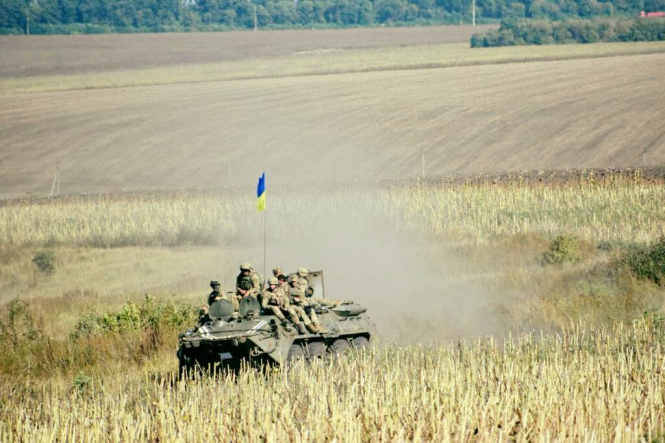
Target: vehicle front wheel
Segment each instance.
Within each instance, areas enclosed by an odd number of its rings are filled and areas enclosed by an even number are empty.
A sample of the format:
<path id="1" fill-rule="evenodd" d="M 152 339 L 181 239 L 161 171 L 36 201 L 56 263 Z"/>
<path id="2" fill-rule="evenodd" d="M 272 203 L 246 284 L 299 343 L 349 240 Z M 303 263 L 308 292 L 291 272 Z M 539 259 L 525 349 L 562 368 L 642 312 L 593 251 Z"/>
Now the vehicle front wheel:
<path id="1" fill-rule="evenodd" d="M 297 360 L 300 359 L 304 359 L 305 355 L 305 353 L 303 347 L 298 343 L 294 343 L 290 347 L 286 358 L 288 362 L 292 362 Z"/>
<path id="2" fill-rule="evenodd" d="M 328 353 L 332 355 L 340 355 L 345 353 L 349 350 L 350 346 L 349 342 L 345 339 L 336 339 L 328 348 Z"/>
<path id="3" fill-rule="evenodd" d="M 308 345 L 308 361 L 315 361 L 323 359 L 326 353 L 326 348 L 324 342 L 310 342 Z"/>
<path id="4" fill-rule="evenodd" d="M 357 350 L 361 350 L 366 349 L 370 347 L 370 344 L 369 339 L 363 336 L 358 336 L 353 339 L 352 344 L 353 348 Z"/>

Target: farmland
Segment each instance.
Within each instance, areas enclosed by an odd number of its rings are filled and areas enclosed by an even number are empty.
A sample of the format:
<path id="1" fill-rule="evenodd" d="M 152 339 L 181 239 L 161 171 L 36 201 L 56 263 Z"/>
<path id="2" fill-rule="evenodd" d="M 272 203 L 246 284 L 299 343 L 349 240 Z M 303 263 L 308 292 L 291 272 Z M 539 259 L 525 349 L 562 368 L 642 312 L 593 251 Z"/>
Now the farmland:
<path id="1" fill-rule="evenodd" d="M 93 192 L 216 187 L 234 185 L 238 179 L 266 170 L 273 184 L 295 181 L 316 182 L 414 176 L 421 171 L 420 153 L 425 150 L 427 175 L 575 167 L 633 166 L 663 162 L 663 134 L 659 118 L 664 104 L 653 91 L 658 89 L 664 54 L 638 55 L 520 63 L 405 70 L 384 70 L 343 74 L 186 83 L 128 87 L 123 72 L 104 74 L 103 84 L 95 86 L 94 74 L 75 83 L 91 89 L 6 94 L 0 107 L 0 134 L 6 142 L 0 167 L 3 196 L 43 195 L 48 192 L 56 167 L 61 167 L 61 192 Z M 68 76 L 52 76 L 38 80 L 46 89 L 67 81 Z M 286 159 L 300 172 L 296 181 L 278 163 Z M 377 48 L 377 60 L 385 60 L 391 53 Z M 498 53 L 510 57 L 512 49 L 498 48 Z M 251 59 L 232 69 L 251 68 Z M 15 85 L 10 78 L 0 83 L 10 89 Z M 558 48 L 537 48 L 542 57 L 542 51 L 562 51 Z M 280 64 L 272 61 L 267 66 L 278 71 Z M 353 54 L 339 63 L 354 63 Z M 286 63 L 290 70 L 299 69 L 297 64 Z M 408 57 L 420 57 L 416 48 Z M 363 57 L 361 63 L 371 63 L 371 58 Z M 484 57 L 493 53 L 475 50 Z"/>
<path id="2" fill-rule="evenodd" d="M 204 35 L 166 36 L 163 42 L 144 36 L 58 37 L 66 49 L 54 54 L 54 40 L 0 40 L 9 50 L 0 70 L 0 197 L 0 237 L 0 441 L 204 441 L 234 434 L 237 441 L 552 441 L 656 441 L 665 435 L 662 392 L 665 297 L 662 263 L 665 240 L 663 102 L 659 96 L 665 49 L 660 43 L 472 50 L 459 42 L 466 29 L 434 36 L 415 28 L 386 30 L 332 32 L 288 31 L 272 42 L 252 33 L 246 49 L 232 49 L 246 34 L 213 35 L 195 62 L 178 55 L 192 42 L 208 41 Z M 367 307 L 379 333 L 374 349 L 338 359 L 261 374 L 252 370 L 179 380 L 175 352 L 177 334 L 192 323 L 213 279 L 232 289 L 238 263 L 249 260 L 262 273 L 279 264 L 288 272 L 301 266 L 326 270 L 326 292 L 331 298 L 353 299 Z M 269 180 L 266 219 L 255 212 L 255 180 L 264 169 Z M 57 167 L 62 195 L 46 199 Z M 267 227 L 267 264 L 263 264 L 263 222 Z M 90 51 L 84 66 L 73 61 L 79 51 Z M 40 64 L 30 57 L 42 50 L 48 54 Z M 427 176 L 420 179 L 423 152 Z M 115 47 L 105 58 L 99 47 Z"/>
<path id="3" fill-rule="evenodd" d="M 291 270 L 305 262 L 327 270 L 327 289 L 334 297 L 352 298 L 369 307 L 380 333 L 376 349 L 344 359 L 262 375 L 249 369 L 234 380 L 228 374 L 176 381 L 174 348 L 178 327 L 165 324 L 154 330 L 147 326 L 86 333 L 89 315 L 121 316 L 139 306 L 177 302 L 193 307 L 202 302 L 206 282 L 213 277 L 230 287 L 237 262 L 249 258 L 260 268 L 260 217 L 254 212 L 251 197 L 222 191 L 76 197 L 31 202 L 19 200 L 0 206 L 3 233 L 0 278 L 5 301 L 15 297 L 29 304 L 15 315 L 16 341 L 4 340 L 0 369 L 3 373 L 0 439 L 41 440 L 76 438 L 117 441 L 129 439 L 203 440 L 232 432 L 241 440 L 266 439 L 270 441 L 343 438 L 348 441 L 497 439 L 512 438 L 522 441 L 562 435 L 583 440 L 656 438 L 665 431 L 661 386 L 663 355 L 662 287 L 633 273 L 617 260 L 635 245 L 658 242 L 665 220 L 662 180 L 644 182 L 636 172 L 565 184 L 524 184 L 517 179 L 503 184 L 415 184 L 377 188 L 345 186 L 309 192 L 282 190 L 270 199 L 269 260 Z M 569 262 L 547 264 L 542 257 L 560 234 L 579 237 Z M 30 259 L 45 249 L 56 254 L 54 274 L 41 273 Z M 6 304 L 1 319 L 8 326 Z M 155 301 L 143 301 L 147 292 Z"/>

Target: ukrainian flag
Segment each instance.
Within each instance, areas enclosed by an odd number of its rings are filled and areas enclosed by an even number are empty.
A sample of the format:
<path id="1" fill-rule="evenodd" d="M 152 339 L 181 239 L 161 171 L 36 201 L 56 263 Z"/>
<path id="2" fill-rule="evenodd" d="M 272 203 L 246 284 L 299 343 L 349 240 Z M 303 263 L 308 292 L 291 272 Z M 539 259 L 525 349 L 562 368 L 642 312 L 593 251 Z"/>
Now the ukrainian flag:
<path id="1" fill-rule="evenodd" d="M 259 179 L 257 190 L 257 211 L 260 212 L 264 211 L 266 208 L 265 180 L 265 171 Z"/>

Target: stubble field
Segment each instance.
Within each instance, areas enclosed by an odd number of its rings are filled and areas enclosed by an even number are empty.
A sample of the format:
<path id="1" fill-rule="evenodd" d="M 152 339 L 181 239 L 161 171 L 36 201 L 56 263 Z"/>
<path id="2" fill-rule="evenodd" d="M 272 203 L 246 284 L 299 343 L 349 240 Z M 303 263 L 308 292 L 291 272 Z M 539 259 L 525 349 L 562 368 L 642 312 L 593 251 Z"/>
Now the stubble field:
<path id="1" fill-rule="evenodd" d="M 268 270 L 277 263 L 290 270 L 303 265 L 326 269 L 326 291 L 333 298 L 351 298 L 367 306 L 379 329 L 374 349 L 319 363 L 262 373 L 252 370 L 179 381 L 175 353 L 177 333 L 193 322 L 195 309 L 204 301 L 206 281 L 216 279 L 231 288 L 236 263 L 249 259 L 261 270 L 261 218 L 253 211 L 253 198 L 227 191 L 79 197 L 30 202 L 19 200 L 1 206 L 2 233 L 0 280 L 5 303 L 2 313 L 1 403 L 0 440 L 171 441 L 203 441 L 231 435 L 238 441 L 300 441 L 340 439 L 346 441 L 441 441 L 658 440 L 665 430 L 662 399 L 664 300 L 661 274 L 642 274 L 639 265 L 663 265 L 649 254 L 663 254 L 663 180 L 643 182 L 639 171 L 565 184 L 526 184 L 517 179 L 501 184 L 429 184 L 424 182 L 377 189 L 354 185 L 315 191 L 274 190 L 269 202 Z M 54 272 L 41 272 L 34 259 L 47 251 L 55 255 Z"/>

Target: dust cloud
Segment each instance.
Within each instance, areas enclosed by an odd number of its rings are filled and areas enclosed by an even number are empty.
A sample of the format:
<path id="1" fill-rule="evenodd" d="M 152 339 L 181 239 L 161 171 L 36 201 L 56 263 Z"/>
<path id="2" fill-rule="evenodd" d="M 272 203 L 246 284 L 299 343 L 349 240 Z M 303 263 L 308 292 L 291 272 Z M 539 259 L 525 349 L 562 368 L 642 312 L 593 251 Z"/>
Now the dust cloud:
<path id="1" fill-rule="evenodd" d="M 368 308 L 368 313 L 376 325 L 380 340 L 397 343 L 428 342 L 500 333 L 505 329 L 499 318 L 493 315 L 492 306 L 495 299 L 488 290 L 472 283 L 460 283 L 450 265 L 459 258 L 441 253 L 443 246 L 439 241 L 427 240 L 422 234 L 399 227 L 398 213 L 370 203 L 380 198 L 380 190 L 364 187 L 360 189 L 348 190 L 342 194 L 345 198 L 337 198 L 334 207 L 316 206 L 305 210 L 289 203 L 295 199 L 286 195 L 280 207 L 270 206 L 266 213 L 267 229 L 267 249 L 266 278 L 271 275 L 273 267 L 280 265 L 287 274 L 300 267 L 324 271 L 326 299 L 353 300 Z M 235 272 L 238 263 L 249 260 L 257 272 L 263 273 L 263 233 L 254 225 L 253 231 L 245 230 L 237 247 L 230 250 L 229 260 Z M 273 235 L 274 218 L 289 220 L 289 225 L 296 234 L 277 238 Z M 469 265 L 469 273 L 482 271 Z M 232 275 L 226 277 L 230 285 Z"/>

